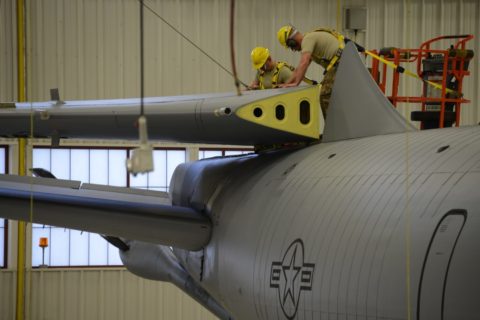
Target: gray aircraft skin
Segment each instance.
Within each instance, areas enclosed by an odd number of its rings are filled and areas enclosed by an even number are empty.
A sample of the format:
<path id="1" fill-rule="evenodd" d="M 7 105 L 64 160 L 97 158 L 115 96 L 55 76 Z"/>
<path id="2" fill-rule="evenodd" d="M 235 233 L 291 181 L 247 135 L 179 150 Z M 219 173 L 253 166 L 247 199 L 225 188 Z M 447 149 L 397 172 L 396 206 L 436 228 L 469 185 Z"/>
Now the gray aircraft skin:
<path id="1" fill-rule="evenodd" d="M 130 271 L 145 278 L 172 282 L 222 319 L 418 319 L 480 319 L 480 195 L 480 126 L 416 131 L 401 118 L 382 95 L 368 75 L 352 45 L 347 45 L 338 72 L 322 142 L 308 146 L 236 157 L 207 159 L 180 165 L 173 175 L 169 193 L 130 190 L 49 179 L 5 176 L 0 179 L 0 216 L 27 221 L 30 196 L 35 198 L 34 222 L 70 227 L 109 235 L 119 248 L 122 260 Z M 0 127 L 5 128 L 12 119 L 4 121 L 0 111 Z M 0 134 L 14 134 L 14 128 L 0 129 Z"/>

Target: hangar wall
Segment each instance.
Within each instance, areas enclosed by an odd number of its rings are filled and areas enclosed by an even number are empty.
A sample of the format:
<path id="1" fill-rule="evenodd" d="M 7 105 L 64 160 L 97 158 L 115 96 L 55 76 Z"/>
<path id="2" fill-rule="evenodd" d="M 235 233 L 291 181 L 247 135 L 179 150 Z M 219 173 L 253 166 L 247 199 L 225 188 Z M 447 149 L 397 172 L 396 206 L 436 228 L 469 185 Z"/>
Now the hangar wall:
<path id="1" fill-rule="evenodd" d="M 203 320 L 217 319 L 213 315 L 171 284 L 165 284 L 139 278 L 122 268 L 101 269 L 94 268 L 90 269 L 58 269 L 34 270 L 26 277 L 32 289 L 30 297 L 33 301 L 26 310 L 26 319 L 73 320 L 86 320 L 105 319 L 126 320 L 131 319 L 148 320 L 196 319 Z M 1 271 L 0 276 L 1 290 L 0 319 L 15 319 L 15 302 L 14 295 L 10 293 L 15 287 L 15 271 Z"/>
<path id="2" fill-rule="evenodd" d="M 69 100 L 134 97 L 139 95 L 139 1 L 85 0 L 73 1 L 45 0 L 41 1 L 27 1 L 27 32 L 29 96 L 33 101 L 49 99 L 49 89 L 59 87 L 62 98 Z M 220 0 L 205 1 L 197 0 L 145 0 L 150 9 L 145 9 L 145 77 L 146 95 L 155 96 L 227 91 L 233 90 L 233 81 L 228 74 L 162 22 L 159 16 L 165 19 L 230 71 L 229 35 L 229 2 Z M 341 7 L 366 6 L 368 10 L 367 29 L 357 35 L 357 41 L 371 49 L 389 46 L 406 47 L 418 47 L 421 42 L 438 35 L 471 33 L 480 37 L 480 3 L 476 0 L 342 0 Z M 270 48 L 275 58 L 296 64 L 299 56 L 280 47 L 276 39 L 276 30 L 282 25 L 290 22 L 305 32 L 317 26 L 337 27 L 337 0 L 262 0 L 237 1 L 236 16 L 236 56 L 240 79 L 249 84 L 254 74 L 249 62 L 249 53 L 254 46 L 263 45 Z M 3 67 L 0 77 L 0 100 L 13 100 L 15 96 L 15 30 L 12 26 L 15 20 L 13 1 L 0 0 L 1 19 L 0 40 L 4 49 L 0 53 L 0 62 Z M 479 64 L 474 62 L 471 66 L 472 76 L 466 80 L 465 97 L 474 101 L 462 111 L 462 124 L 472 124 L 480 122 L 479 107 Z M 413 79 L 406 79 L 403 85 L 404 93 L 413 93 L 420 84 Z M 308 73 L 312 78 L 321 79 L 321 69 L 316 66 Z M 479 40 L 471 41 L 478 56 L 480 52 Z"/>
<path id="3" fill-rule="evenodd" d="M 55 0 L 27 1 L 28 98 L 32 100 L 49 100 L 49 88 L 59 87 L 62 99 L 92 99 L 133 97 L 139 95 L 138 2 L 134 0 L 85 0 L 71 1 Z M 170 285 L 146 281 L 132 276 L 123 269 L 53 270 L 32 272 L 32 319 L 57 319 L 74 318 L 75 314 L 84 314 L 77 319 L 208 319 L 214 317 Z M 473 48 L 478 56 L 480 52 L 480 3 L 476 0 L 343 0 L 341 6 L 366 6 L 368 10 L 367 30 L 357 34 L 357 41 L 369 48 L 378 48 L 386 46 L 417 47 L 421 41 L 443 34 L 473 33 L 476 37 Z M 146 95 L 153 96 L 228 91 L 233 90 L 233 82 L 228 74 L 175 33 L 150 11 L 145 10 L 145 75 Z M 246 0 L 237 1 L 235 46 L 240 80 L 249 83 L 254 74 L 249 62 L 249 53 L 254 46 L 263 45 L 270 48 L 275 58 L 296 64 L 299 56 L 281 48 L 276 39 L 276 30 L 289 21 L 303 31 L 319 26 L 337 27 L 337 0 Z M 177 28 L 226 68 L 230 69 L 228 34 L 228 0 L 145 0 L 146 4 Z M 0 101 L 11 101 L 16 99 L 16 50 L 14 1 L 0 0 Z M 462 124 L 474 124 L 480 122 L 480 68 L 476 57 L 470 68 L 473 75 L 466 80 L 465 97 L 473 101 L 462 110 Z M 1 270 L 0 278 L 0 314 L 2 319 L 14 319 L 14 270 Z M 403 82 L 404 93 L 415 92 L 415 84 Z M 308 76 L 318 79 L 322 71 L 315 65 Z M 126 313 L 118 313 L 118 304 Z M 405 115 L 407 108 L 401 107 Z"/>
<path id="4" fill-rule="evenodd" d="M 16 92 L 16 40 L 15 29 L 16 17 L 14 1 L 0 0 L 0 70 L 1 68 L 0 77 L 0 102 L 11 101 L 17 97 Z"/>

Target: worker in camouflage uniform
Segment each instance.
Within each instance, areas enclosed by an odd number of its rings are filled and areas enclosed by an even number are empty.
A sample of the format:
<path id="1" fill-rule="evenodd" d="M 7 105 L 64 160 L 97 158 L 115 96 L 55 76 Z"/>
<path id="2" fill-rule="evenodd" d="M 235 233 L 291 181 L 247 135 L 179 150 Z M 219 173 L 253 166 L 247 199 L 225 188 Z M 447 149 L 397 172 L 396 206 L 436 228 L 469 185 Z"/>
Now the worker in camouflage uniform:
<path id="1" fill-rule="evenodd" d="M 322 66 L 325 70 L 323 79 L 321 83 L 320 101 L 323 115 L 325 120 L 327 112 L 338 63 L 340 57 L 345 44 L 345 38 L 339 33 L 330 29 L 318 29 L 303 35 L 291 25 L 281 27 L 277 34 L 278 39 L 281 45 L 292 50 L 301 52 L 301 59 L 291 78 L 284 84 L 280 87 L 287 87 L 298 86 L 305 75 L 309 66 L 312 61 Z"/>

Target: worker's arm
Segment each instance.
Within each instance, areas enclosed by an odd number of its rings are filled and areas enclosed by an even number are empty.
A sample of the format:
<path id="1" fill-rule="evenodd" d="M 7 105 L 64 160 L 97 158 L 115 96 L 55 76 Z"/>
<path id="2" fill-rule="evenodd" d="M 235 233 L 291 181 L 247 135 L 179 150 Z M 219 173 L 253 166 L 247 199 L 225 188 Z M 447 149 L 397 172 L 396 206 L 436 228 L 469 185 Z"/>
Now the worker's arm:
<path id="1" fill-rule="evenodd" d="M 258 77 L 255 77 L 255 78 L 252 82 L 248 87 L 247 90 L 255 90 L 259 89 L 259 84 Z"/>
<path id="2" fill-rule="evenodd" d="M 304 79 L 306 72 L 311 62 L 311 53 L 309 52 L 306 52 L 302 53 L 300 61 L 297 67 L 294 71 L 291 78 L 284 84 L 280 86 L 282 87 L 291 87 L 298 86 L 303 79 Z"/>

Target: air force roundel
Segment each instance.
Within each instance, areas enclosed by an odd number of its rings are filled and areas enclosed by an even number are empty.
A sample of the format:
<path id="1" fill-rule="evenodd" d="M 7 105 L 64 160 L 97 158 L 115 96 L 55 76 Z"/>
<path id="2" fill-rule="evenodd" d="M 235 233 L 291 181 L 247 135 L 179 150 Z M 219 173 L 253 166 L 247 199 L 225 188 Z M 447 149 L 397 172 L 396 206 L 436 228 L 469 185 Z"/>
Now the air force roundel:
<path id="1" fill-rule="evenodd" d="M 304 245 L 302 239 L 295 239 L 284 253 L 282 261 L 272 262 L 270 278 L 270 288 L 277 288 L 279 301 L 283 312 L 287 319 L 292 319 L 296 316 L 301 297 L 302 291 L 311 291 L 313 279 L 315 264 L 305 262 L 304 251 Z"/>

